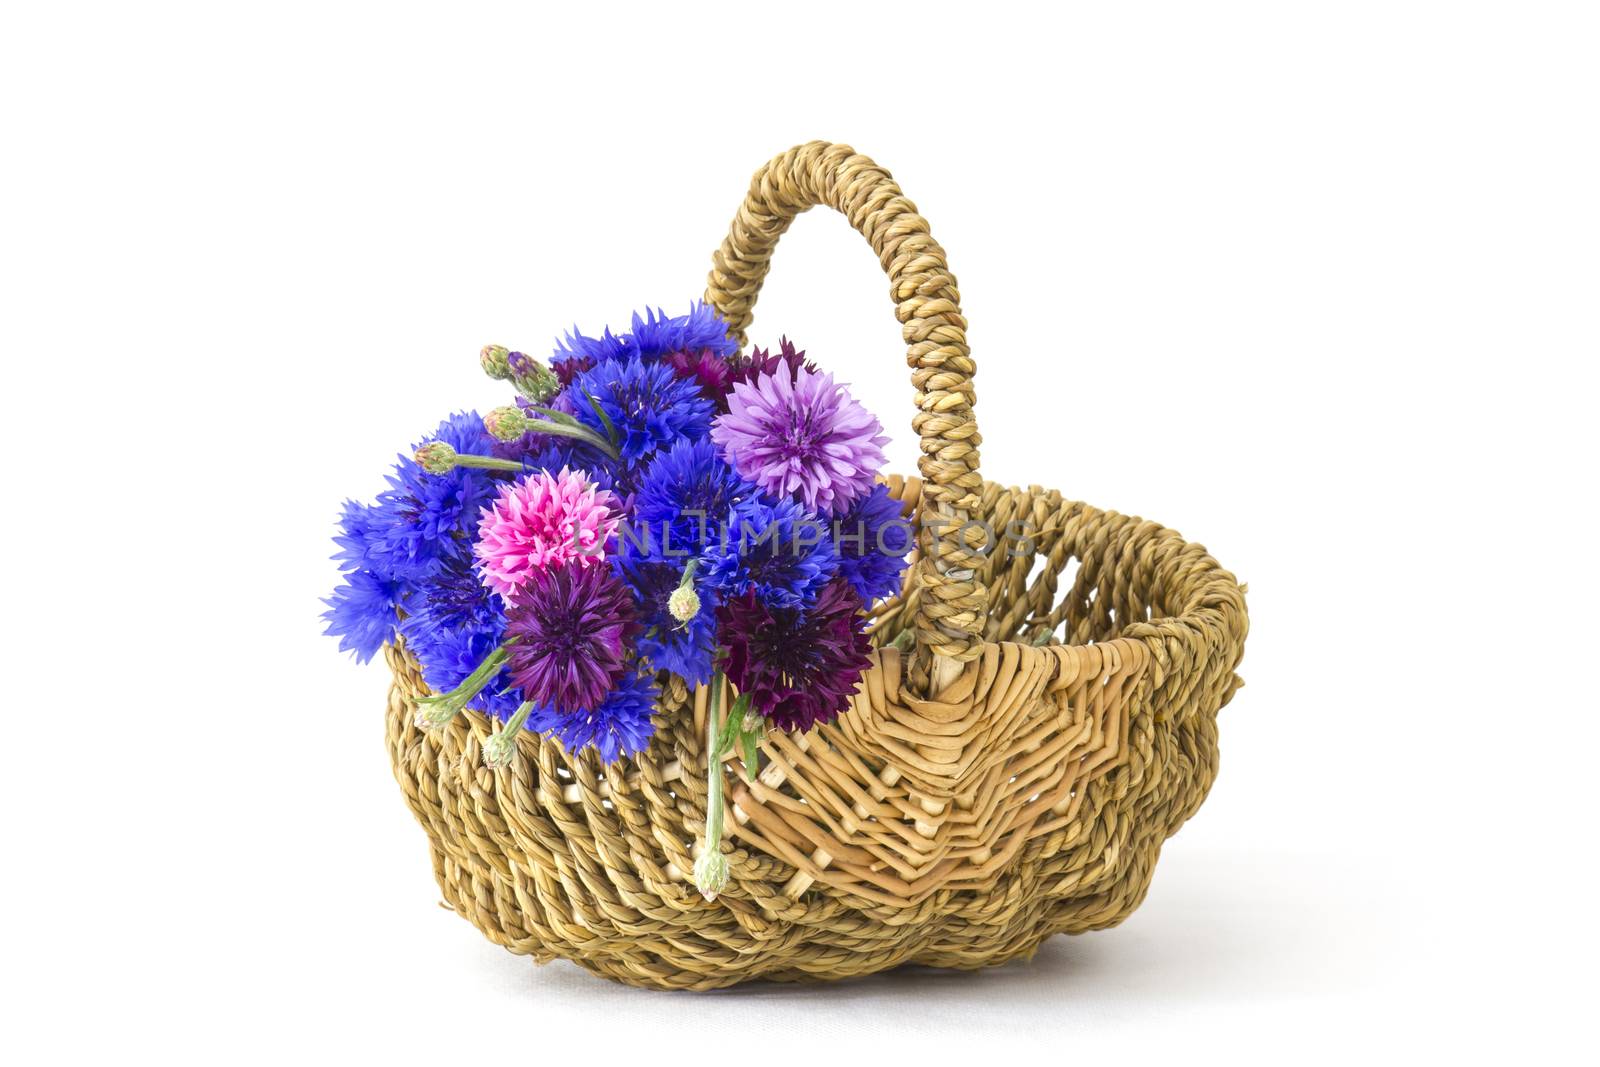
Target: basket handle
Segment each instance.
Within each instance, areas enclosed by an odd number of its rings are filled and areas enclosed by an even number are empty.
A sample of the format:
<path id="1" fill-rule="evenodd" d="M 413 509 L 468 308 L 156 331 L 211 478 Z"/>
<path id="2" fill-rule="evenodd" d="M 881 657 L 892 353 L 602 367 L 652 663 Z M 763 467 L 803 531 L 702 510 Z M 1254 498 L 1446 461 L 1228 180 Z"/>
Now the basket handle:
<path id="1" fill-rule="evenodd" d="M 919 556 L 910 578 L 918 594 L 913 628 L 921 675 L 929 670 L 935 691 L 980 653 L 987 612 L 986 589 L 974 579 L 982 560 L 969 546 L 983 546 L 985 531 L 961 526 L 978 507 L 982 491 L 972 378 L 974 367 L 967 343 L 957 284 L 928 225 L 886 170 L 848 146 L 813 141 L 776 156 L 754 174 L 748 193 L 712 263 L 705 298 L 729 324 L 729 334 L 742 346 L 777 241 L 799 214 L 819 204 L 838 210 L 867 239 L 886 273 L 907 348 L 917 409 L 911 425 L 920 438 L 923 486 L 919 514 Z"/>

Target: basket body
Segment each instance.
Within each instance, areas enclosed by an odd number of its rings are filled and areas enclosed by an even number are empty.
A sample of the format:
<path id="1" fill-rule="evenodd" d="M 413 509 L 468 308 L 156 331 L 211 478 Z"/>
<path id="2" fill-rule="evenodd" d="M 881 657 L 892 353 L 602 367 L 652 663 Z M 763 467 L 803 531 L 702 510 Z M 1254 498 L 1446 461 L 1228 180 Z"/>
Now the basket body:
<path id="1" fill-rule="evenodd" d="M 982 644 L 956 677 L 921 699 L 897 650 L 881 648 L 850 709 L 835 722 L 800 736 L 773 734 L 762 745 L 762 771 L 753 783 L 729 765 L 729 884 L 713 903 L 701 898 L 688 875 L 706 813 L 705 692 L 667 681 L 651 746 L 637 758 L 611 766 L 527 734 L 510 769 L 490 772 L 480 759 L 491 725 L 474 711 L 431 733 L 413 726 L 415 702 L 428 692 L 404 647 L 392 648 L 387 738 L 397 778 L 428 839 L 443 900 L 498 944 L 541 961 L 565 957 L 596 973 L 644 987 L 708 989 L 754 979 L 832 979 L 875 972 L 904 963 L 973 969 L 1028 955 L 1047 937 L 1116 925 L 1142 901 L 1162 842 L 1197 810 L 1217 772 L 1216 714 L 1236 690 L 1247 623 L 1242 588 L 1203 549 L 1152 523 L 1098 510 L 1037 488 L 1007 490 L 985 483 L 974 515 L 999 530 L 1018 520 L 1030 531 L 1025 547 L 989 554 L 974 577 L 989 597 Z M 880 623 L 916 614 L 916 585 L 880 611 Z M 909 511 L 923 490 L 920 482 L 891 480 Z"/>

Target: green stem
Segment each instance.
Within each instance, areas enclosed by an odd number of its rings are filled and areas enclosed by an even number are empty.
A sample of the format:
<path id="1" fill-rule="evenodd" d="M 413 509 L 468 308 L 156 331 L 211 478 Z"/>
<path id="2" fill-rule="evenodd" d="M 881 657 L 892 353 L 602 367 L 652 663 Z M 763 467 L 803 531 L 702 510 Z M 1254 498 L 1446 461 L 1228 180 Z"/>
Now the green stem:
<path id="1" fill-rule="evenodd" d="M 723 676 L 718 672 L 713 678 L 708 703 L 707 747 L 708 769 L 708 790 L 706 836 L 706 849 L 719 851 L 724 822 L 723 779 L 721 763 L 722 744 L 720 734 L 720 696 L 723 686 Z"/>
<path id="2" fill-rule="evenodd" d="M 518 472 L 526 469 L 526 464 L 516 461 L 501 459 L 497 457 L 457 453 L 454 458 L 455 466 Z"/>
<path id="3" fill-rule="evenodd" d="M 526 426 L 529 431 L 568 437 L 582 441 L 599 450 L 613 460 L 619 459 L 619 453 L 613 444 L 589 428 L 558 412 L 550 412 L 567 420 L 563 422 L 543 419 L 527 419 Z M 528 465 L 522 462 L 475 454 L 455 453 L 453 459 L 454 466 L 517 472 L 529 470 Z"/>
<path id="4" fill-rule="evenodd" d="M 613 460 L 620 459 L 618 451 L 612 444 L 588 428 L 581 425 L 574 426 L 543 420 L 529 420 L 529 428 L 536 432 L 547 433 L 569 437 L 585 442 L 598 449 Z"/>
<path id="5" fill-rule="evenodd" d="M 545 416 L 548 420 L 562 425 L 573 426 L 579 426 L 578 421 L 571 415 L 546 406 L 531 405 L 531 410 Z"/>
<path id="6" fill-rule="evenodd" d="M 445 694 L 423 698 L 418 705 L 417 722 L 424 727 L 442 726 L 462 710 L 468 701 L 480 693 L 497 675 L 509 658 L 509 645 L 502 645 L 489 654 L 459 686 Z"/>
<path id="7" fill-rule="evenodd" d="M 726 743 L 722 735 L 721 712 L 721 694 L 726 680 L 720 672 L 714 672 L 708 697 L 707 756 L 707 808 L 704 847 L 694 866 L 695 883 L 702 896 L 712 902 L 728 883 L 729 865 L 721 850 L 724 819 L 723 780 L 721 760 Z"/>

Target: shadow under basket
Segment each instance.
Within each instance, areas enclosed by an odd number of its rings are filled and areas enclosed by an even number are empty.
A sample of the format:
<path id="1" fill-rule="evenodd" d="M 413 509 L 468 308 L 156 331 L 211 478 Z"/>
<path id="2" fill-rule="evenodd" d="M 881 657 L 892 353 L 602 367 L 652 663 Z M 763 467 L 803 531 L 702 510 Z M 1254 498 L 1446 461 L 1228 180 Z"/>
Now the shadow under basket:
<path id="1" fill-rule="evenodd" d="M 427 835 L 443 900 L 499 945 L 542 962 L 560 957 L 630 985 L 705 990 L 755 979 L 810 980 L 859 976 L 907 963 L 969 970 L 1032 954 L 1046 937 L 1114 926 L 1143 901 L 1161 845 L 1199 808 L 1217 772 L 1216 714 L 1236 690 L 1247 625 L 1243 588 L 1200 547 L 1151 522 L 1098 510 L 1039 488 L 1003 489 L 979 478 L 970 362 L 954 279 L 925 223 L 884 170 L 846 147 L 813 141 L 776 158 L 759 172 L 716 260 L 707 294 L 741 343 L 775 242 L 797 213 L 821 203 L 842 211 L 880 254 L 905 332 L 917 395 L 923 478 L 889 480 L 907 515 L 942 520 L 921 538 L 901 596 L 874 609 L 874 636 L 912 634 L 911 650 L 880 646 L 848 710 L 832 723 L 798 735 L 771 732 L 761 744 L 761 772 L 747 783 L 735 759 L 726 766 L 729 884 L 713 902 L 697 893 L 691 876 L 706 817 L 706 692 L 666 675 L 646 752 L 610 766 L 524 731 L 511 767 L 491 772 L 481 761 L 492 723 L 472 711 L 429 733 L 413 725 L 417 701 L 430 693 L 404 644 L 391 646 L 387 739 L 398 783 Z M 983 551 L 979 526 L 1027 535 Z"/>

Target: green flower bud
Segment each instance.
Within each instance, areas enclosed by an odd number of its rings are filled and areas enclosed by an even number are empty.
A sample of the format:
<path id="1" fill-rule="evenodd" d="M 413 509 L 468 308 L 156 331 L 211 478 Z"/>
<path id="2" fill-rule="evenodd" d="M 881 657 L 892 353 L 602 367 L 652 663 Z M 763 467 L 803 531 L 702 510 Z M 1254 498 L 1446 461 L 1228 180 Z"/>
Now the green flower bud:
<path id="1" fill-rule="evenodd" d="M 560 389 L 560 383 L 554 373 L 537 360 L 520 352 L 510 352 L 507 356 L 508 378 L 521 394 L 536 404 L 543 403 Z"/>
<path id="2" fill-rule="evenodd" d="M 415 460 L 427 473 L 438 474 L 449 473 L 456 465 L 457 454 L 451 445 L 443 441 L 432 441 L 419 448 L 414 455 Z"/>
<path id="3" fill-rule="evenodd" d="M 669 597 L 668 606 L 673 618 L 682 623 L 687 623 L 699 614 L 701 607 L 700 599 L 691 585 L 684 585 L 677 588 Z"/>
<path id="4" fill-rule="evenodd" d="M 701 602 L 693 586 L 693 581 L 699 559 L 691 558 L 688 563 L 678 586 L 669 597 L 668 605 L 670 614 L 678 621 L 686 624 L 698 615 L 701 608 Z"/>
<path id="5" fill-rule="evenodd" d="M 495 345 L 486 345 L 480 351 L 480 362 L 485 373 L 491 378 L 497 380 L 508 380 L 512 377 L 508 361 L 509 350 L 503 346 Z"/>
<path id="6" fill-rule="evenodd" d="M 464 708 L 467 698 L 455 699 L 453 694 L 447 694 L 442 697 L 426 698 L 419 702 L 414 721 L 418 729 L 433 730 L 444 726 Z"/>
<path id="7" fill-rule="evenodd" d="M 514 406 L 503 406 L 493 410 L 484 417 L 484 427 L 490 435 L 503 442 L 515 441 L 526 433 L 530 427 L 528 419 L 520 409 Z"/>
<path id="8" fill-rule="evenodd" d="M 696 887 L 707 901 L 714 901 L 716 897 L 726 886 L 729 875 L 727 860 L 718 847 L 708 846 L 695 863 L 694 870 Z"/>
<path id="9" fill-rule="evenodd" d="M 524 702 L 500 730 L 496 731 L 483 745 L 483 759 L 485 766 L 491 769 L 503 769 L 510 766 L 516 751 L 517 738 L 534 706 L 532 702 Z"/>
<path id="10" fill-rule="evenodd" d="M 515 736 L 507 737 L 501 732 L 495 732 L 483 745 L 483 761 L 485 766 L 491 769 L 503 769 L 510 766 L 516 751 Z"/>

